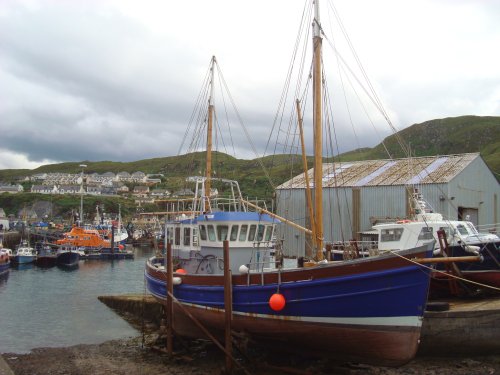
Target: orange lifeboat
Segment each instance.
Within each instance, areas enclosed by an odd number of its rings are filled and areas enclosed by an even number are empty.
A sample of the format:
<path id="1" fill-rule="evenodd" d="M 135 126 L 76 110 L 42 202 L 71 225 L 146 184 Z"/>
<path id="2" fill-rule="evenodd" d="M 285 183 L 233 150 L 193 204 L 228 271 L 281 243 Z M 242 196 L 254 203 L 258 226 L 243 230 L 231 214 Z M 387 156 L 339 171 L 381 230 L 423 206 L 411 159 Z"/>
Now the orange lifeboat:
<path id="1" fill-rule="evenodd" d="M 90 229 L 86 229 L 79 227 L 74 226 L 70 232 L 64 233 L 64 238 L 58 240 L 55 242 L 59 245 L 70 245 L 79 247 L 94 248 L 110 248 L 110 241 L 103 239 L 98 230 Z"/>

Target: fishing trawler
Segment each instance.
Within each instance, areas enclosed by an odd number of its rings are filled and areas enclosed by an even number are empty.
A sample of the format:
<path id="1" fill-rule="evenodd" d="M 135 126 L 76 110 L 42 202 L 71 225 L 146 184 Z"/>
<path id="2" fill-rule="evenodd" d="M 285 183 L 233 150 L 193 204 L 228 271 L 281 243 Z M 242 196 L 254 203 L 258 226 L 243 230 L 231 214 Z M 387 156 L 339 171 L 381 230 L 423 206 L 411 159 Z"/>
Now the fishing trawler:
<path id="1" fill-rule="evenodd" d="M 177 334 L 195 337 L 205 336 L 195 326 L 193 319 L 201 324 L 210 332 L 221 336 L 225 326 L 225 290 L 230 289 L 232 293 L 232 330 L 258 341 L 349 360 L 388 365 L 401 365 L 412 359 L 417 350 L 429 283 L 429 271 L 408 259 L 432 257 L 434 241 L 404 250 L 378 250 L 372 257 L 333 262 L 324 259 L 324 242 L 322 184 L 322 127 L 321 104 L 322 36 L 318 1 L 314 1 L 313 40 L 314 132 L 315 136 L 314 193 L 314 216 L 312 229 L 300 227 L 286 218 L 278 216 L 243 199 L 236 182 L 227 180 L 232 194 L 223 210 L 210 196 L 210 187 L 213 180 L 211 172 L 211 126 L 213 113 L 212 90 L 208 96 L 206 176 L 197 180 L 200 185 L 193 200 L 193 211 L 166 224 L 166 240 L 172 246 L 175 271 L 173 279 L 168 280 L 164 256 L 155 256 L 148 260 L 145 270 L 147 290 L 167 307 L 167 288 L 171 283 L 173 290 L 173 328 Z M 273 239 L 277 225 L 289 225 L 310 235 L 314 239 L 315 260 L 303 265 L 297 264 L 287 267 L 274 259 L 275 252 L 288 245 L 275 243 Z M 225 284 L 225 270 L 231 273 L 231 287 Z M 211 83 L 216 61 L 214 57 L 211 62 Z M 228 247 L 229 259 L 224 258 L 224 247 Z"/>

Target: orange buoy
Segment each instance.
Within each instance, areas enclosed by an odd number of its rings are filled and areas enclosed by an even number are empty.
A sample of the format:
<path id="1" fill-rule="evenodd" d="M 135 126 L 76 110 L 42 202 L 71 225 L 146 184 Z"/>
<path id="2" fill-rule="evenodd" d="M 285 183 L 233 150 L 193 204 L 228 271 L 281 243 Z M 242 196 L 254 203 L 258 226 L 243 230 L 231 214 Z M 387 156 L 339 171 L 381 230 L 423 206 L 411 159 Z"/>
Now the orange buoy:
<path id="1" fill-rule="evenodd" d="M 184 274 L 188 273 L 187 272 L 187 271 L 181 268 L 180 268 L 176 270 L 175 273 Z"/>
<path id="2" fill-rule="evenodd" d="M 285 307 L 286 301 L 283 295 L 278 293 L 275 293 L 270 297 L 269 301 L 269 305 L 273 311 L 280 311 Z"/>

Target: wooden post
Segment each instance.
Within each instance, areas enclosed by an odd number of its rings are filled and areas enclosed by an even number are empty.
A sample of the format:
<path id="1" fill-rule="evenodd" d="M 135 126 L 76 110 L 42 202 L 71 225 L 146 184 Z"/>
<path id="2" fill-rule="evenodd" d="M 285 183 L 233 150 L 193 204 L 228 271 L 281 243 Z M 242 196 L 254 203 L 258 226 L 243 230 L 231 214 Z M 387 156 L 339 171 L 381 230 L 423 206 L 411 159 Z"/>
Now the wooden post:
<path id="1" fill-rule="evenodd" d="M 173 292 L 173 276 L 172 253 L 172 246 L 170 241 L 168 240 L 166 250 L 165 265 L 164 265 L 167 272 L 167 279 L 166 283 L 167 293 L 166 297 L 167 301 L 166 313 L 167 327 L 167 352 L 169 357 L 171 357 L 173 352 L 172 328 L 173 322 L 173 302 L 172 298 Z"/>
<path id="2" fill-rule="evenodd" d="M 229 241 L 224 239 L 223 243 L 223 247 L 224 255 L 223 253 L 224 269 L 224 294 L 225 316 L 225 337 L 226 359 L 226 373 L 231 373 L 233 364 L 232 363 L 232 340 L 231 331 L 232 309 L 232 277 L 230 268 L 229 247 Z"/>
<path id="3" fill-rule="evenodd" d="M 332 246 L 332 244 L 330 243 L 328 243 L 325 245 L 326 249 L 326 258 L 328 261 L 332 261 L 333 260 L 331 256 Z"/>
<path id="4" fill-rule="evenodd" d="M 445 231 L 443 230 L 437 230 L 438 239 L 439 243 L 443 257 L 450 257 L 448 244 Z M 447 272 L 459 277 L 463 277 L 458 267 L 455 263 L 445 263 L 445 268 Z M 453 296 L 457 296 L 460 294 L 459 287 L 455 278 L 449 278 L 449 284 L 450 292 Z"/>

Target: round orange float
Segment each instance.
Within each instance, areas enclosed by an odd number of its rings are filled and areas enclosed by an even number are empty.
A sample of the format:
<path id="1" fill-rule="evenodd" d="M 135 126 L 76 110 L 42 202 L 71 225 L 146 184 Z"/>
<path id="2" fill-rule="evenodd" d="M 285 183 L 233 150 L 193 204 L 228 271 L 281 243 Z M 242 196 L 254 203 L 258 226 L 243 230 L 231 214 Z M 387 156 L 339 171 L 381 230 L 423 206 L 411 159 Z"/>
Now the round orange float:
<path id="1" fill-rule="evenodd" d="M 269 305 L 273 311 L 280 311 L 285 307 L 286 301 L 283 295 L 278 293 L 275 293 L 270 297 L 269 301 Z"/>

